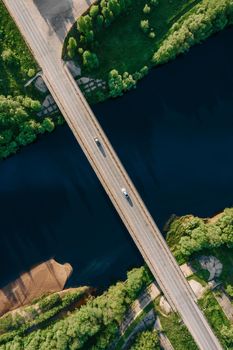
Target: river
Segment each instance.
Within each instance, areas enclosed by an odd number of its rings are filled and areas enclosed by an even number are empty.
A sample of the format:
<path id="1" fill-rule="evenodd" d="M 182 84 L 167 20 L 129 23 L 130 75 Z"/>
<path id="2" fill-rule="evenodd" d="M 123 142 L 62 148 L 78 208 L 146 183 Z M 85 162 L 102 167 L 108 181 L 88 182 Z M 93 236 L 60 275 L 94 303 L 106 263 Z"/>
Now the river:
<path id="1" fill-rule="evenodd" d="M 110 100 L 93 107 L 94 111 L 157 223 L 161 229 L 171 214 L 183 215 L 190 213 L 205 217 L 220 211 L 224 208 L 233 204 L 233 164 L 232 160 L 233 140 L 233 77 L 232 73 L 233 51 L 233 29 L 229 29 L 211 38 L 204 44 L 192 48 L 189 53 L 164 66 L 152 70 L 136 89 L 115 100 Z M 127 270 L 143 263 L 142 259 L 129 235 L 117 215 L 108 198 L 67 126 L 57 128 L 51 135 L 43 135 L 38 142 L 25 148 L 20 153 L 0 163 L 0 188 L 1 242 L 0 265 L 0 287 L 15 278 L 19 273 L 44 260 L 53 257 L 59 262 L 69 262 L 75 270 L 67 285 L 89 284 L 100 287 L 104 287 L 125 276 Z"/>

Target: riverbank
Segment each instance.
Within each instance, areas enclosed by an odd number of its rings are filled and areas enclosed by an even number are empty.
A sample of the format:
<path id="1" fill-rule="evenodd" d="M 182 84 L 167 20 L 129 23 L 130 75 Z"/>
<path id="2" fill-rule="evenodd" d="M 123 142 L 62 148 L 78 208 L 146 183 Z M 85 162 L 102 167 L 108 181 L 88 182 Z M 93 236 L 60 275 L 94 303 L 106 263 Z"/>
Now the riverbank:
<path id="1" fill-rule="evenodd" d="M 57 292 L 63 290 L 66 283 L 72 272 L 72 268 L 70 264 L 67 263 L 62 265 L 62 264 L 57 263 L 53 258 L 30 269 L 30 271 L 24 273 L 17 279 L 1 289 L 0 290 L 0 316 L 7 312 L 31 303 L 35 299 L 40 297 L 45 294 Z"/>
<path id="2" fill-rule="evenodd" d="M 64 303 L 70 305 L 73 299 L 72 295 L 73 291 L 60 295 L 56 294 L 43 298 L 36 302 L 35 306 L 31 305 L 31 310 L 28 308 L 26 314 L 31 313 L 32 316 L 28 318 L 21 310 L 21 319 L 24 315 L 24 326 L 14 315 L 10 317 L 10 322 L 6 316 L 0 319 L 0 324 L 4 325 L 7 332 L 3 332 L 0 336 L 0 350 L 5 349 L 5 344 L 10 347 L 19 347 L 24 348 L 26 344 L 33 347 L 37 343 L 40 349 L 50 349 L 51 345 L 57 348 L 74 348 L 105 349 L 118 334 L 118 324 L 122 321 L 128 307 L 151 281 L 152 276 L 146 267 L 142 267 L 128 272 L 126 281 L 115 284 L 102 294 L 94 298 L 87 298 L 82 302 L 84 296 L 88 294 L 88 287 L 83 287 L 74 292 L 76 302 L 76 306 L 68 312 L 60 314 L 60 316 L 54 318 L 54 314 L 61 311 L 64 307 Z M 12 332 L 10 332 L 10 327 L 14 327 Z M 32 321 L 36 322 L 35 326 Z"/>
<path id="3" fill-rule="evenodd" d="M 64 58 L 75 60 L 81 67 L 82 71 L 81 76 L 87 80 L 91 78 L 93 83 L 92 87 L 81 85 L 87 99 L 92 103 L 105 100 L 110 97 L 116 97 L 136 86 L 136 82 L 144 77 L 147 73 L 149 68 L 168 62 L 181 53 L 187 52 L 192 45 L 202 42 L 212 34 L 233 23 L 233 11 L 229 0 L 224 0 L 221 4 L 213 0 L 190 0 L 185 2 L 178 0 L 167 2 L 155 0 L 138 0 L 133 2 L 129 1 L 123 6 L 121 2 L 115 0 L 114 5 L 107 2 L 101 2 L 97 5 L 93 5 L 87 15 L 81 17 L 71 31 L 65 43 L 64 50 Z M 103 81 L 101 88 L 96 82 Z"/>
<path id="4" fill-rule="evenodd" d="M 231 349 L 233 345 L 233 329 L 232 325 L 233 315 L 233 250 L 232 246 L 233 238 L 233 208 L 226 208 L 225 210 L 209 218 L 201 218 L 191 215 L 187 215 L 179 217 L 174 217 L 168 222 L 166 227 L 168 244 L 180 264 L 185 260 L 191 266 L 195 273 L 195 280 L 205 288 L 205 292 L 199 300 L 199 304 L 216 334 L 221 342 L 224 349 Z"/>
<path id="5" fill-rule="evenodd" d="M 167 241 L 171 250 L 179 262 L 179 263 L 187 261 L 193 254 L 200 254 L 201 251 L 206 250 L 213 250 L 218 248 L 227 249 L 232 247 L 233 239 L 233 208 L 226 208 L 223 212 L 209 219 L 202 219 L 198 217 L 194 217 L 193 215 L 188 215 L 180 217 L 173 217 L 167 224 Z"/>

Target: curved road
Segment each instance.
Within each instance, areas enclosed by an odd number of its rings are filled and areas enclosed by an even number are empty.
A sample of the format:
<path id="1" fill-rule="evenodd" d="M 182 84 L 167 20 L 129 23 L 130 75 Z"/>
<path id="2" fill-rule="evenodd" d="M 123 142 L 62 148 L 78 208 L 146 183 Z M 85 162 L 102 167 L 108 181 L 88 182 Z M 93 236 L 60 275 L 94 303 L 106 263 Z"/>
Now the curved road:
<path id="1" fill-rule="evenodd" d="M 66 67 L 53 47 L 57 47 L 58 42 L 55 33 L 51 33 L 51 29 L 41 17 L 31 0 L 3 0 L 43 71 L 45 81 L 57 104 L 102 184 L 148 265 L 166 297 L 173 308 L 177 310 L 201 350 L 218 350 L 223 349 L 197 305 L 195 296 L 165 242 L 160 232 L 149 213 L 99 124 L 86 101 Z M 121 190 L 124 186 L 130 195 L 131 204 L 126 200 Z M 104 153 L 98 148 L 94 140 L 95 136 L 100 140 Z"/>

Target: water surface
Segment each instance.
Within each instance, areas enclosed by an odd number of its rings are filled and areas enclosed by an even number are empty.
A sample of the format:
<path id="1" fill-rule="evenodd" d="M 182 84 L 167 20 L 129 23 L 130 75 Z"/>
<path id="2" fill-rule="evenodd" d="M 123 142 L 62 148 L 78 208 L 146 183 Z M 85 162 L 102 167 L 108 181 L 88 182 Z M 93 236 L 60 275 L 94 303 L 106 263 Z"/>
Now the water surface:
<path id="1" fill-rule="evenodd" d="M 180 215 L 191 213 L 202 216 L 209 216 L 233 204 L 233 164 L 232 160 L 233 138 L 233 78 L 232 73 L 233 51 L 233 29 L 229 29 L 208 40 L 205 44 L 195 47 L 186 55 L 162 67 L 155 69 L 139 84 L 137 89 L 118 99 L 105 102 L 94 107 L 94 111 L 160 228 L 161 228 L 172 213 Z M 0 197 L 1 233 L 0 282 L 1 286 L 16 277 L 20 272 L 41 261 L 53 257 L 58 261 L 71 263 L 75 270 L 68 285 L 89 284 L 97 286 L 105 286 L 125 276 L 125 271 L 142 263 L 142 259 L 129 235 L 121 222 L 69 129 L 65 126 L 59 128 L 50 135 L 42 136 L 39 142 L 25 148 L 18 154 L 0 163 Z"/>

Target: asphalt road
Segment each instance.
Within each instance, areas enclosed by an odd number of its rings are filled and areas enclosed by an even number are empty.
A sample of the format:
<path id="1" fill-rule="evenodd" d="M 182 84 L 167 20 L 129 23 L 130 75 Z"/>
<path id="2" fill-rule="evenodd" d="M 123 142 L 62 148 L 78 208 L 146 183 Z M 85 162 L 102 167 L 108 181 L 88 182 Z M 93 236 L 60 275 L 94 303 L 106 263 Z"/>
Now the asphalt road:
<path id="1" fill-rule="evenodd" d="M 201 350 L 213 350 L 222 349 L 196 302 L 196 298 L 175 260 L 155 223 L 149 213 L 104 133 L 83 96 L 66 67 L 53 49 L 57 39 L 51 32 L 49 37 L 39 24 L 41 20 L 34 6 L 25 0 L 3 0 L 42 69 L 46 83 L 57 104 L 103 186 L 131 235 L 169 302 L 179 313 Z M 131 205 L 123 195 L 121 190 L 124 186 L 128 192 L 131 200 Z M 103 148 L 105 155 L 99 150 L 94 140 L 95 136 L 99 139 Z"/>

